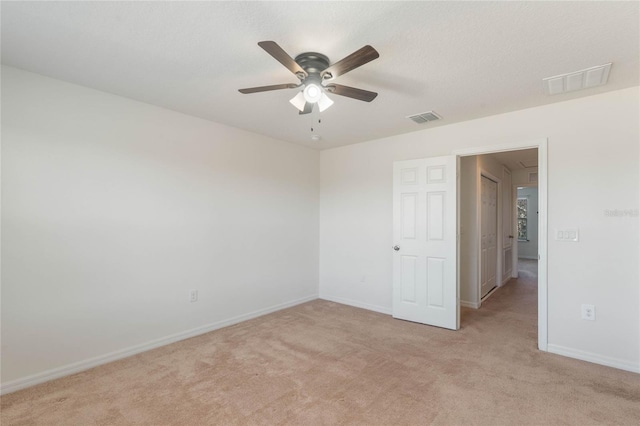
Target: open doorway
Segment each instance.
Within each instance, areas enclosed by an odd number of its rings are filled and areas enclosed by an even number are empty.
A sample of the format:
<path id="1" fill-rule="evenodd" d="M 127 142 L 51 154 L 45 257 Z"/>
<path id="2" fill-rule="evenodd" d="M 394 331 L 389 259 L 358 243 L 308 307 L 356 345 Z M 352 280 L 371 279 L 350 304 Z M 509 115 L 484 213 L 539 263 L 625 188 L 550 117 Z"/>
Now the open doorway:
<path id="1" fill-rule="evenodd" d="M 511 279 L 517 277 L 518 265 L 518 256 L 530 259 L 538 259 L 537 223 L 538 209 L 537 182 L 534 184 L 529 181 L 529 176 L 538 176 L 538 150 L 534 149 L 519 150 L 463 157 L 460 162 L 460 188 L 461 280 L 460 293 L 462 306 L 477 308 L 498 289 Z"/>
<path id="2" fill-rule="evenodd" d="M 533 260 L 537 261 L 538 257 L 538 217 L 539 213 L 538 206 L 538 190 L 537 185 L 527 184 L 525 187 L 523 183 L 515 183 L 516 203 L 516 236 L 515 240 L 517 244 L 516 254 L 517 270 L 520 271 L 520 263 Z"/>
<path id="3" fill-rule="evenodd" d="M 481 309 L 482 304 L 494 297 L 500 297 L 500 305 L 504 304 L 505 295 L 519 295 L 514 303 L 525 303 L 527 311 L 531 309 L 537 323 L 538 349 L 547 350 L 546 245 L 546 139 L 528 145 L 518 144 L 458 151 L 460 171 L 459 202 L 460 263 L 459 268 L 460 304 L 461 308 Z M 518 218 L 518 186 L 535 192 L 535 198 L 528 193 L 526 223 L 523 217 Z M 537 187 L 540 181 L 542 185 L 542 196 L 538 197 Z M 497 198 L 495 208 L 491 205 L 494 192 Z M 520 260 L 518 253 L 520 247 L 524 257 Z M 522 229 L 527 231 L 526 239 L 518 238 L 524 235 Z M 520 227 L 521 235 L 517 234 Z"/>

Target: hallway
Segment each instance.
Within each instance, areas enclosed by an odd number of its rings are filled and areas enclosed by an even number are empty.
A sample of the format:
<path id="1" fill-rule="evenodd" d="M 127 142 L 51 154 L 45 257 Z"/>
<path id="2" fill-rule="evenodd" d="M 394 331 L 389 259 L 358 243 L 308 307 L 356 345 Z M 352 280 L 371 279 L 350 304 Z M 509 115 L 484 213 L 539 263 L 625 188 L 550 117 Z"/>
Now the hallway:
<path id="1" fill-rule="evenodd" d="M 506 333 L 511 335 L 527 347 L 537 347 L 537 268 L 538 264 L 537 260 L 525 259 L 518 259 L 518 266 L 519 278 L 512 279 L 503 286 L 499 288 L 488 298 L 484 301 L 479 309 L 461 307 L 461 328 L 472 327 L 501 327 L 501 331 L 495 335 Z"/>

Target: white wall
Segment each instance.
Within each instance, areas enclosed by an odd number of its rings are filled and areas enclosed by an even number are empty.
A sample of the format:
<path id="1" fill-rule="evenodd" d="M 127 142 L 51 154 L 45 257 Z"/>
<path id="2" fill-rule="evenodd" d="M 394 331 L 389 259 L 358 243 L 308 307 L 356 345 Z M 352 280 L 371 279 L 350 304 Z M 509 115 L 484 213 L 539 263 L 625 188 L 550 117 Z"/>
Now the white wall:
<path id="1" fill-rule="evenodd" d="M 518 189 L 518 198 L 525 198 L 529 201 L 527 202 L 528 214 L 527 221 L 528 241 L 517 241 L 518 247 L 518 257 L 528 259 L 538 259 L 538 222 L 536 213 L 538 210 L 538 191 L 537 187 L 524 187 L 526 188 Z"/>
<path id="2" fill-rule="evenodd" d="M 2 381 L 4 389 L 64 373 L 134 351 L 274 309 L 318 297 L 318 179 L 319 155 L 316 151 L 134 101 L 9 68 L 2 68 Z M 199 302 L 188 303 L 189 289 L 199 290 Z"/>
<path id="3" fill-rule="evenodd" d="M 549 238 L 548 261 L 548 328 L 549 350 L 633 370 L 640 371 L 640 322 L 638 217 L 606 217 L 605 209 L 636 209 L 639 203 L 639 87 L 579 99 L 480 119 L 329 150 L 321 151 L 320 238 L 320 296 L 386 312 L 391 311 L 392 265 L 392 161 L 446 155 L 457 149 L 548 138 L 548 223 L 550 231 L 558 227 L 579 227 L 580 243 L 561 243 Z M 583 302 L 596 305 L 597 321 L 580 320 L 580 306 Z M 363 274 L 368 278 L 363 283 L 359 279 Z"/>

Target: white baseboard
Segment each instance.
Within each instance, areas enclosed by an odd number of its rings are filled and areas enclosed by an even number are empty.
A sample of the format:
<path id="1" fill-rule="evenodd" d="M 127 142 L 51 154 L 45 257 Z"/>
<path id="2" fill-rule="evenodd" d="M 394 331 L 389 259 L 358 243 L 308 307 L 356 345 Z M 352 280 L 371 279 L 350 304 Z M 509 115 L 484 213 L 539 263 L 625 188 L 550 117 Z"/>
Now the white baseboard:
<path id="1" fill-rule="evenodd" d="M 120 350 L 84 360 L 15 380 L 0 384 L 0 395 L 13 392 L 42 383 L 80 372 L 111 362 L 189 338 L 219 329 L 281 310 L 317 299 L 319 295 L 315 294 L 306 297 L 283 303 L 213 323 L 195 328 Z"/>
<path id="2" fill-rule="evenodd" d="M 552 344 L 548 344 L 547 351 L 551 353 L 581 360 L 611 367 L 636 373 L 640 373 L 640 364 L 605 356 L 593 353 Z"/>
<path id="3" fill-rule="evenodd" d="M 320 299 L 334 302 L 355 307 L 377 312 L 389 315 L 392 315 L 392 309 L 384 307 L 361 302 L 343 298 L 323 295 L 321 295 Z"/>
<path id="4" fill-rule="evenodd" d="M 461 300 L 460 301 L 460 306 L 469 308 L 478 309 L 480 308 L 480 303 Z"/>

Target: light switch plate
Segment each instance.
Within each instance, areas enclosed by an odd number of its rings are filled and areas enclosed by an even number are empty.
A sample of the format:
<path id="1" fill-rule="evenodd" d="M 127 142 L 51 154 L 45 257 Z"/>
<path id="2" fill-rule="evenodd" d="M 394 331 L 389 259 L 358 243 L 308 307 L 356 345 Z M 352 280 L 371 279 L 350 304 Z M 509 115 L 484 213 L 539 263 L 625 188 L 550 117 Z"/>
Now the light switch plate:
<path id="1" fill-rule="evenodd" d="M 579 228 L 564 228 L 562 229 L 555 229 L 555 240 L 559 241 L 570 242 L 579 242 Z"/>

